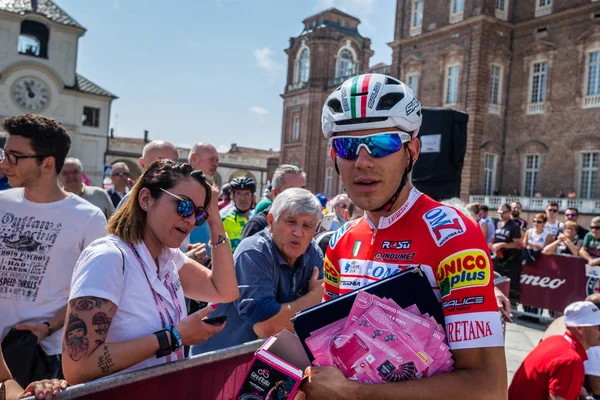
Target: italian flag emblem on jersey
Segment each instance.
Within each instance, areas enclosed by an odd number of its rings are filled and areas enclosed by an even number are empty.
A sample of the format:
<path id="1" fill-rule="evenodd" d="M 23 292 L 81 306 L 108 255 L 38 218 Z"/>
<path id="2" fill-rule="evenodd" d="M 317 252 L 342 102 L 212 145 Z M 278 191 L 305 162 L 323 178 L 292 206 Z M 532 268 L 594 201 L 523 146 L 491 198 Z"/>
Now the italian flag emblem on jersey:
<path id="1" fill-rule="evenodd" d="M 352 254 L 353 254 L 353 257 L 356 257 L 360 250 L 361 244 L 362 246 L 362 241 L 355 241 Z"/>
<path id="2" fill-rule="evenodd" d="M 353 78 L 351 86 L 350 95 L 350 100 L 351 118 L 362 118 L 366 117 L 366 113 L 368 98 L 369 84 L 371 77 L 371 73 L 366 75 L 358 76 Z"/>

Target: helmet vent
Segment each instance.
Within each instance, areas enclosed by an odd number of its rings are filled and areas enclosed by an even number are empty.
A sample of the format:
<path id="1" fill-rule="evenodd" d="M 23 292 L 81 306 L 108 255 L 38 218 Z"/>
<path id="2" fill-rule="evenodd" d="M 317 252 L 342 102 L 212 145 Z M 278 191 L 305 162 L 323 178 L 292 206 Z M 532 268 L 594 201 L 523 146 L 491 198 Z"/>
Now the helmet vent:
<path id="1" fill-rule="evenodd" d="M 387 76 L 385 84 L 388 85 L 400 85 L 401 83 L 400 81 L 393 79 Z"/>
<path id="2" fill-rule="evenodd" d="M 343 112 L 341 102 L 337 99 L 331 99 L 327 104 L 327 105 L 331 110 L 334 113 L 341 113 Z"/>
<path id="3" fill-rule="evenodd" d="M 387 117 L 369 117 L 365 118 L 357 118 L 338 121 L 335 122 L 336 125 L 349 125 L 367 123 L 380 122 L 385 121 L 389 118 Z"/>
<path id="4" fill-rule="evenodd" d="M 403 93 L 388 93 L 381 97 L 381 98 L 376 108 L 376 110 L 380 111 L 383 110 L 389 110 L 391 109 L 399 102 L 405 97 Z"/>

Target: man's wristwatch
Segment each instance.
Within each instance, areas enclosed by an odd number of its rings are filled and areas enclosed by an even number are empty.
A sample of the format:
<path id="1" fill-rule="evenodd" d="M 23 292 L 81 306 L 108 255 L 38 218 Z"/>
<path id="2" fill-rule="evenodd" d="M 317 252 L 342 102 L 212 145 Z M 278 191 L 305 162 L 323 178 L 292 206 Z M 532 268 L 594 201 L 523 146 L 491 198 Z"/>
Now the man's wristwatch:
<path id="1" fill-rule="evenodd" d="M 168 331 L 165 329 L 153 333 L 158 338 L 159 349 L 156 353 L 156 357 L 159 358 L 166 356 L 172 353 L 172 348 L 170 344 L 169 345 Z"/>

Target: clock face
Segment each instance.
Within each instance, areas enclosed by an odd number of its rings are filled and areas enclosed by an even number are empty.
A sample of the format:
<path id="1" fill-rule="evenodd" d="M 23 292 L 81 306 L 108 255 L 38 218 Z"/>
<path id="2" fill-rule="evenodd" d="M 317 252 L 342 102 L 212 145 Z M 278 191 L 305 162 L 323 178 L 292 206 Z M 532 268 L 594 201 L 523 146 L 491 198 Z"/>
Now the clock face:
<path id="1" fill-rule="evenodd" d="M 14 87 L 13 92 L 13 96 L 16 103 L 22 108 L 28 111 L 34 112 L 38 112 L 44 109 L 49 104 L 50 98 L 50 92 L 46 84 L 37 78 L 27 77 L 19 80 Z"/>

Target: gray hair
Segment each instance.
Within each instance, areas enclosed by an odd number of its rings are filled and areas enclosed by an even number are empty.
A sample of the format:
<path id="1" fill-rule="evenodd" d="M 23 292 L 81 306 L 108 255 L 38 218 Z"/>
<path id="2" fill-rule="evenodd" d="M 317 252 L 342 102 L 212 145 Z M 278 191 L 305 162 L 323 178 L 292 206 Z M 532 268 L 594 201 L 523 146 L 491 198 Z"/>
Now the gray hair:
<path id="1" fill-rule="evenodd" d="M 331 201 L 331 205 L 334 206 L 345 200 L 350 200 L 347 194 L 343 193 L 335 196 Z"/>
<path id="2" fill-rule="evenodd" d="M 595 216 L 597 217 L 592 218 L 591 223 L 592 224 L 594 224 L 600 222 L 600 216 Z"/>
<path id="3" fill-rule="evenodd" d="M 72 157 L 67 157 L 64 162 L 65 166 L 67 164 L 73 164 L 77 165 L 80 171 L 83 171 L 83 167 L 81 162 L 78 158 Z"/>
<path id="4" fill-rule="evenodd" d="M 463 214 L 468 217 L 471 213 L 469 209 L 467 208 L 467 204 L 459 198 L 455 197 L 454 197 L 452 198 L 451 198 L 440 201 L 441 204 L 452 207 L 458 210 Z"/>
<path id="5" fill-rule="evenodd" d="M 321 220 L 322 216 L 322 209 L 319 201 L 309 190 L 301 188 L 288 188 L 276 197 L 270 209 L 271 214 L 276 222 L 284 212 L 288 211 L 293 215 L 313 215 L 317 218 L 317 222 Z"/>
<path id="6" fill-rule="evenodd" d="M 305 172 L 300 168 L 294 165 L 287 164 L 283 164 L 278 167 L 275 171 L 272 180 L 272 185 L 273 189 L 279 190 L 284 185 L 285 181 L 285 174 L 301 175 L 305 175 Z"/>
<path id="7" fill-rule="evenodd" d="M 125 162 L 117 162 L 112 165 L 112 169 L 113 171 L 116 169 L 124 169 L 128 171 L 129 173 L 129 168 Z"/>
<path id="8" fill-rule="evenodd" d="M 171 149 L 176 154 L 178 154 L 176 147 L 171 143 L 167 141 L 159 140 L 155 140 L 146 144 L 143 149 L 142 154 L 142 158 L 145 158 L 146 154 L 150 151 L 157 149 Z M 176 161 L 178 160 L 173 160 Z"/>

